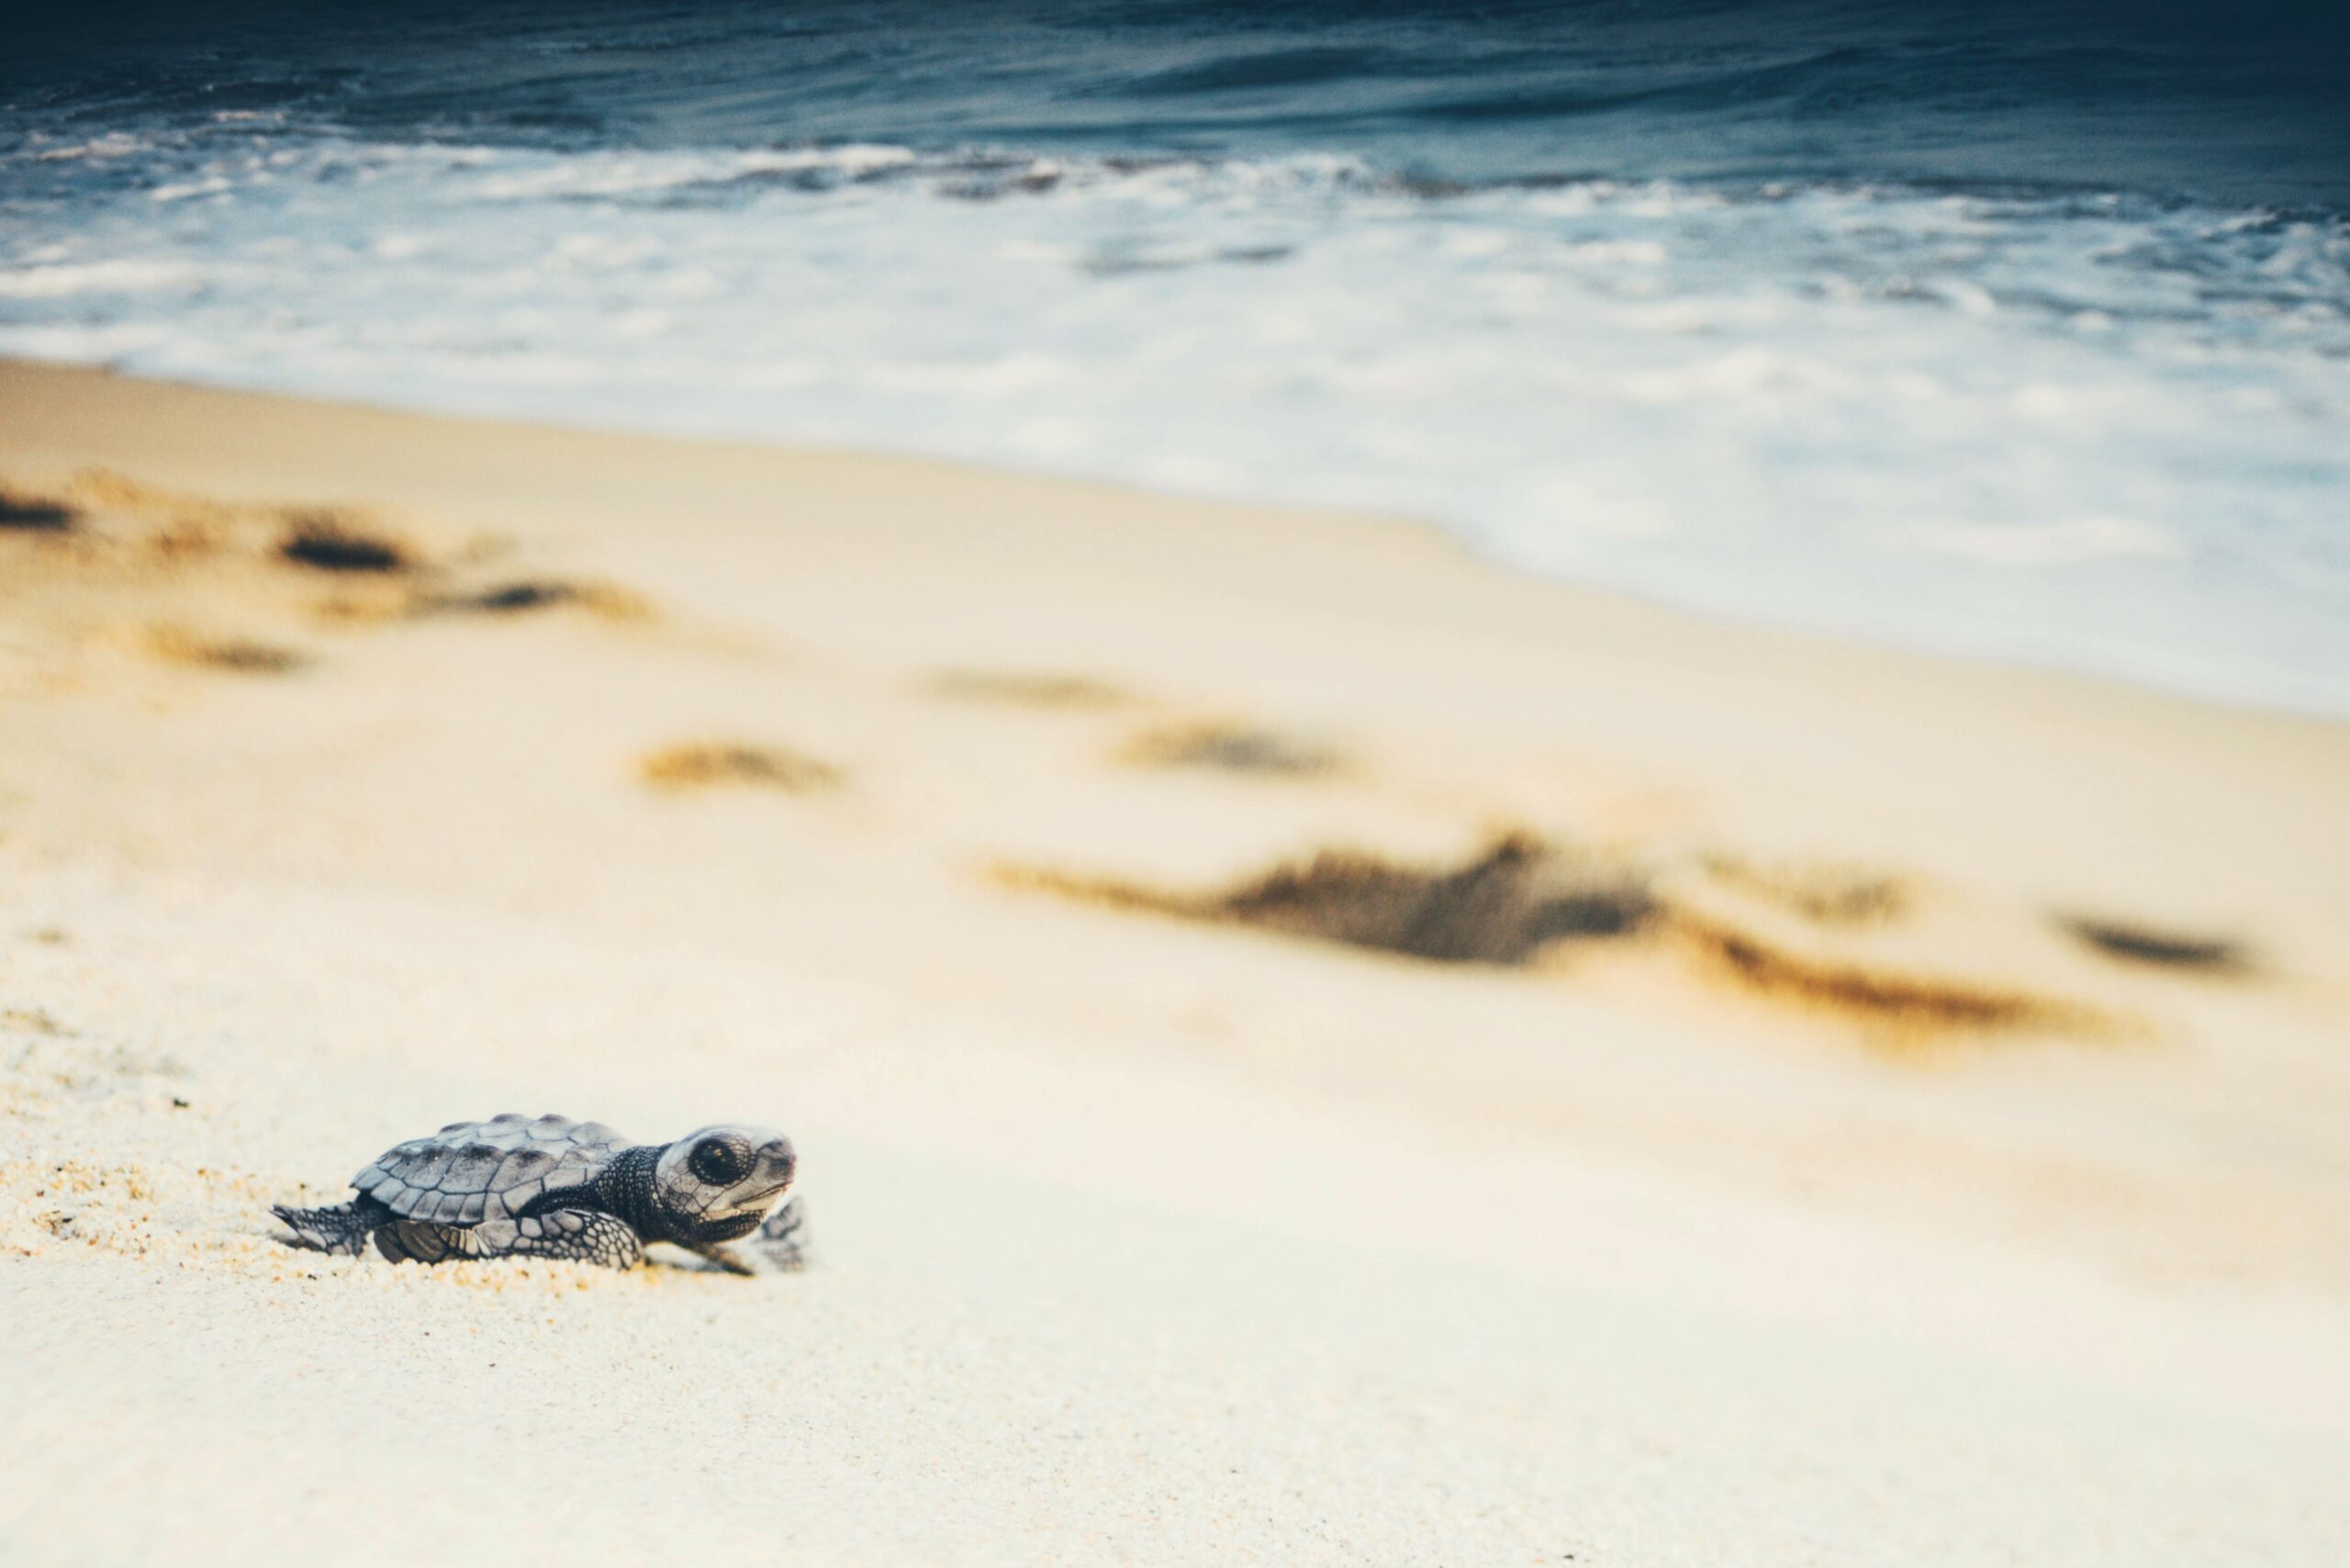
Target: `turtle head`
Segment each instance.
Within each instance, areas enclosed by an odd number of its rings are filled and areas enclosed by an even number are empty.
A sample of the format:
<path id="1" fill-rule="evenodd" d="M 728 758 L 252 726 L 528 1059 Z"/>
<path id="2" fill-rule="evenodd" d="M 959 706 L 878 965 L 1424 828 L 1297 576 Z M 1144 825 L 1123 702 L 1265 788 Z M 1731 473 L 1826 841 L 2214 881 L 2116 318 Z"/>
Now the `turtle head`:
<path id="1" fill-rule="evenodd" d="M 722 1124 L 702 1128 L 664 1148 L 653 1170 L 653 1200 L 665 1225 L 685 1244 L 713 1244 L 748 1235 L 791 1184 L 797 1161 L 789 1139 L 770 1128 Z"/>

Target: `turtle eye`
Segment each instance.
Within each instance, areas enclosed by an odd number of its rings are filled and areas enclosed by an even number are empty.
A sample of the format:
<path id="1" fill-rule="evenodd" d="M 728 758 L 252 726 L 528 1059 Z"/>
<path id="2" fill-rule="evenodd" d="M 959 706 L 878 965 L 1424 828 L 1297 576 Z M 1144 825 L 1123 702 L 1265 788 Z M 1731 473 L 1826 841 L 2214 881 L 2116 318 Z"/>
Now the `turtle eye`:
<path id="1" fill-rule="evenodd" d="M 737 1180 L 743 1173 L 742 1159 L 731 1144 L 713 1138 L 699 1146 L 688 1157 L 688 1168 L 697 1178 L 711 1184 L 726 1184 Z"/>

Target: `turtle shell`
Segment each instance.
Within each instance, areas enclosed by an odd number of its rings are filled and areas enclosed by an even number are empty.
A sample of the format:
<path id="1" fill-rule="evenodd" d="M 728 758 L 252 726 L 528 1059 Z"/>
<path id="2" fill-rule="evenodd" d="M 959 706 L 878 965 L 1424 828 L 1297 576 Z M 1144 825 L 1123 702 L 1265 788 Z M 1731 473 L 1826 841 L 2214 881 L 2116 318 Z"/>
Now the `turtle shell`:
<path id="1" fill-rule="evenodd" d="M 631 1141 L 599 1122 L 579 1122 L 551 1114 L 532 1119 L 509 1112 L 487 1121 L 452 1123 L 431 1135 L 404 1142 L 377 1158 L 352 1179 L 352 1186 L 407 1218 L 468 1228 L 488 1220 L 514 1219 L 542 1193 L 588 1184 Z"/>

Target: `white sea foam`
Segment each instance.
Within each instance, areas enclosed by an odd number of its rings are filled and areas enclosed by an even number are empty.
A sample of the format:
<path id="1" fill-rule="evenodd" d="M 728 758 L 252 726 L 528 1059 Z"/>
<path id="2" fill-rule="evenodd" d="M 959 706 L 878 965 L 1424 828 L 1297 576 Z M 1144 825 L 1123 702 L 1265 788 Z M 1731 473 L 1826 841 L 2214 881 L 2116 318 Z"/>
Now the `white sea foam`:
<path id="1" fill-rule="evenodd" d="M 202 268 L 194 263 L 123 257 L 76 263 L 54 261 L 0 270 L 0 298 L 22 300 L 55 300 L 92 295 L 123 295 L 186 288 L 204 275 Z"/>
<path id="2" fill-rule="evenodd" d="M 2172 532 L 2137 519 L 2109 516 L 2089 516 L 2042 522 L 1919 522 L 1908 529 L 1908 538 L 1924 549 L 1995 566 L 2019 567 L 2065 566 L 2114 558 L 2184 559 L 2189 553 L 2185 543 Z"/>
<path id="3" fill-rule="evenodd" d="M 100 160 L 128 157 L 146 150 L 148 143 L 140 137 L 114 131 L 82 141 L 37 148 L 29 154 L 36 162 L 50 162 L 86 159 Z"/>
<path id="4" fill-rule="evenodd" d="M 148 192 L 149 199 L 160 204 L 222 194 L 234 189 L 234 182 L 225 175 L 215 174 L 200 179 L 156 186 Z"/>
<path id="5" fill-rule="evenodd" d="M 2350 710 L 2350 236 L 2339 223 L 2085 196 L 1964 196 L 1888 187 L 1714 189 L 1601 181 L 1424 192 L 1348 157 L 1126 162 L 880 147 L 572 153 L 356 140 L 246 123 L 67 155 L 37 140 L 0 162 L 0 350 L 117 361 L 139 369 L 448 408 L 677 431 L 918 450 L 1233 495 L 1422 514 L 1502 559 L 1739 614 L 2118 672 L 2227 694 Z"/>

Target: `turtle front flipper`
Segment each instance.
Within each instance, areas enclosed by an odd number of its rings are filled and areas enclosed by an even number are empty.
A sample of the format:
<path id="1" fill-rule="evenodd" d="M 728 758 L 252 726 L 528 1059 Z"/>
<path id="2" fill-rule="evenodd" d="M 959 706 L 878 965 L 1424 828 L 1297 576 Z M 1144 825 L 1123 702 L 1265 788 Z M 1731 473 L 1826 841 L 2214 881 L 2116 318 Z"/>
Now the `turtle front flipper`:
<path id="1" fill-rule="evenodd" d="M 616 1269 L 632 1268 L 643 1260 L 643 1247 L 638 1234 L 624 1219 L 602 1211 L 575 1208 L 554 1208 L 512 1220 L 488 1221 L 462 1232 L 475 1249 L 467 1255 L 482 1257 L 514 1255 L 592 1263 Z"/>
<path id="2" fill-rule="evenodd" d="M 690 1246 L 688 1249 L 725 1271 L 734 1275 L 747 1277 L 755 1275 L 757 1271 L 722 1244 Z"/>
<path id="3" fill-rule="evenodd" d="M 280 1238 L 291 1246 L 334 1255 L 355 1256 L 363 1252 L 370 1235 L 395 1219 L 393 1211 L 374 1198 L 364 1195 L 350 1203 L 314 1208 L 300 1208 L 280 1204 L 272 1206 L 271 1213 L 287 1227 L 289 1235 Z"/>
<path id="4" fill-rule="evenodd" d="M 749 1245 L 771 1268 L 790 1272 L 806 1267 L 809 1240 L 804 1208 L 800 1195 L 795 1193 L 787 1198 L 752 1236 Z"/>

